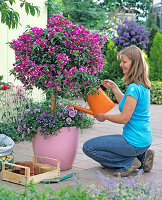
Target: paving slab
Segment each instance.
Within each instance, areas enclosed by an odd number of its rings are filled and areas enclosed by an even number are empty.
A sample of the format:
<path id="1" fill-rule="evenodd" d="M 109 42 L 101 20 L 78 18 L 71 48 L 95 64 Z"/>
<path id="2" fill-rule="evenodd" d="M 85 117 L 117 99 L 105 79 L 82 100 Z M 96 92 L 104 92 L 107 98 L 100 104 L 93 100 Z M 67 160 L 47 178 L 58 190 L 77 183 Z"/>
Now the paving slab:
<path id="1" fill-rule="evenodd" d="M 85 185 L 94 185 L 97 187 L 102 184 L 98 177 L 100 171 L 105 177 L 110 178 L 114 180 L 113 174 L 114 170 L 101 167 L 99 164 L 88 157 L 82 152 L 82 147 L 85 141 L 91 138 L 103 135 L 118 134 L 122 133 L 122 129 L 123 125 L 119 124 L 115 124 L 107 121 L 103 122 L 98 122 L 96 119 L 94 125 L 90 128 L 84 129 L 80 135 L 78 149 L 76 157 L 71 170 L 61 171 L 61 177 L 70 173 L 76 173 L 80 177 L 79 182 Z M 153 168 L 151 172 L 142 174 L 140 178 L 142 182 L 151 182 L 153 181 L 158 184 L 162 182 L 162 105 L 151 105 L 151 123 L 153 138 L 153 142 L 151 147 L 155 152 L 155 159 Z M 20 142 L 16 143 L 14 149 L 15 157 L 15 161 L 31 161 L 33 154 L 32 143 L 28 141 L 23 141 L 25 142 Z M 71 178 L 61 182 L 48 185 L 50 187 L 56 190 L 60 190 L 63 185 L 74 185 L 76 184 L 73 178 Z M 24 186 L 0 180 L 0 184 L 2 183 L 7 188 L 16 190 L 20 189 L 24 189 Z M 111 114 L 115 114 L 119 112 L 118 109 L 118 104 L 110 111 Z M 137 172 L 133 172 L 127 179 L 131 179 L 138 174 Z M 43 189 L 41 188 L 48 184 L 39 184 L 35 187 L 38 187 L 38 189 Z"/>

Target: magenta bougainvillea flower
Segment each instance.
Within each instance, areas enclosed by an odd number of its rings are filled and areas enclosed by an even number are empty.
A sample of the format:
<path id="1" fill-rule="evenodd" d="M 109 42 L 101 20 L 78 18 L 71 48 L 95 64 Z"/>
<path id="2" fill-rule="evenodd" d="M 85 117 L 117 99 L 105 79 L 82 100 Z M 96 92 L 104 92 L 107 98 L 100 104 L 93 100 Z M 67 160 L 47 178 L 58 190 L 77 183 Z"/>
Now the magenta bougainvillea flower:
<path id="1" fill-rule="evenodd" d="M 45 29 L 36 27 L 29 29 L 21 35 L 15 40 L 10 43 L 10 47 L 15 51 L 15 59 L 14 68 L 10 71 L 16 78 L 16 79 L 20 80 L 27 89 L 32 89 L 35 85 L 35 87 L 40 88 L 45 91 L 49 91 L 51 90 L 60 92 L 66 88 L 67 89 L 80 90 L 84 85 L 89 84 L 82 80 L 81 75 L 85 74 L 87 76 L 94 76 L 98 73 L 101 72 L 105 63 L 101 49 L 107 39 L 106 37 L 102 37 L 98 34 L 92 34 L 87 30 L 83 27 L 78 25 L 73 25 L 71 21 L 67 20 L 61 15 L 54 14 L 50 19 Z M 93 82 L 89 83 L 93 86 Z"/>

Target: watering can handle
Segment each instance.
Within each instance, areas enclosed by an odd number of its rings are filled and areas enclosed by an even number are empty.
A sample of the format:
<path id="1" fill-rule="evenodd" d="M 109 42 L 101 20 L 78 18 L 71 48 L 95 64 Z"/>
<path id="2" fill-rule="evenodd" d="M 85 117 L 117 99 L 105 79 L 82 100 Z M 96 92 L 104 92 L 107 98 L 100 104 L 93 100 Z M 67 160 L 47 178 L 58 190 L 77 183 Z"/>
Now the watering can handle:
<path id="1" fill-rule="evenodd" d="M 110 91 L 111 89 L 109 87 L 108 92 L 108 97 L 110 93 Z"/>
<path id="2" fill-rule="evenodd" d="M 108 92 L 108 96 L 109 98 L 110 91 L 111 89 L 109 87 Z M 102 89 L 101 85 L 102 86 L 105 88 L 102 84 L 99 85 L 101 88 Z"/>

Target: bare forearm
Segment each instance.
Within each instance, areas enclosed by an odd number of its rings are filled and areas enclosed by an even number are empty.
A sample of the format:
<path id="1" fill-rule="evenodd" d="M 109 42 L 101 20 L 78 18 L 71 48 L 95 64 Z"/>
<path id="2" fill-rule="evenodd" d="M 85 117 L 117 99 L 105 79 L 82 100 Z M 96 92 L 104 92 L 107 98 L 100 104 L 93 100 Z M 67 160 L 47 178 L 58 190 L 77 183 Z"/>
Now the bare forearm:
<path id="1" fill-rule="evenodd" d="M 117 85 L 114 89 L 113 87 L 112 90 L 118 103 L 120 102 L 124 95 L 118 87 Z"/>
<path id="2" fill-rule="evenodd" d="M 124 124 L 128 123 L 128 122 L 131 118 L 132 116 L 137 103 L 137 101 L 134 97 L 130 96 L 127 96 L 126 99 L 122 112 L 120 114 L 110 115 L 105 114 L 101 113 L 96 114 L 96 119 L 101 122 L 104 122 L 106 120 L 110 121 L 114 123 Z"/>
<path id="3" fill-rule="evenodd" d="M 126 121 L 122 116 L 121 114 L 116 114 L 118 115 L 104 115 L 105 120 L 108 120 L 114 123 L 125 124 L 126 122 Z"/>

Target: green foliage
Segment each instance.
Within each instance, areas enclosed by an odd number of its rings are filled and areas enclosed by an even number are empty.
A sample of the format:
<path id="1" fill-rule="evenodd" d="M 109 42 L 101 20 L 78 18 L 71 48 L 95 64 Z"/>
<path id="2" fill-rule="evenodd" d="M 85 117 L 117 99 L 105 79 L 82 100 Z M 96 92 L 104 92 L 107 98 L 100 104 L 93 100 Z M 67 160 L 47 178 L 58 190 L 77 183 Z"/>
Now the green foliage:
<path id="1" fill-rule="evenodd" d="M 107 36 L 108 40 L 111 40 L 113 36 L 113 33 L 117 33 L 116 28 L 117 30 L 118 23 L 120 22 L 118 16 L 117 18 L 117 13 L 120 11 L 116 9 L 112 10 L 111 12 L 107 13 L 107 15 L 105 23 L 100 26 L 100 30 L 102 33 L 103 34 L 106 36 Z"/>
<path id="2" fill-rule="evenodd" d="M 155 23 L 154 20 L 155 18 L 153 14 L 151 13 L 149 13 L 147 19 L 146 24 L 146 28 L 149 32 L 148 36 L 149 40 L 146 46 L 146 52 L 149 58 L 150 56 L 150 51 L 153 44 L 153 40 L 156 34 L 159 30 L 159 28 L 153 23 Z"/>
<path id="3" fill-rule="evenodd" d="M 74 0 L 70 0 L 66 6 L 64 12 L 63 10 L 63 15 L 73 22 L 73 24 L 78 24 L 84 26 L 85 28 L 92 29 L 98 29 L 104 22 L 106 18 L 106 16 L 103 8 L 100 8 L 96 2 L 92 0 L 85 0 L 81 1 L 81 0 L 76 1 Z"/>
<path id="4" fill-rule="evenodd" d="M 102 70 L 101 75 L 102 79 L 110 79 L 114 81 L 115 80 L 118 78 L 122 78 L 123 74 L 122 72 L 122 68 L 120 66 L 120 62 L 121 61 L 117 60 L 117 47 L 114 47 L 114 45 L 113 41 L 109 40 L 108 39 L 107 45 L 106 58 L 105 56 L 106 60 L 106 63 L 103 68 L 103 72 Z"/>
<path id="5" fill-rule="evenodd" d="M 5 23 L 8 27 L 9 29 L 12 28 L 12 29 L 17 28 L 17 27 L 20 22 L 20 17 L 19 13 L 12 8 L 12 5 L 17 3 L 16 2 L 15 0 L 3 1 L 5 0 L 0 0 L 0 7 L 1 19 L 1 23 Z M 27 15 L 30 14 L 33 16 L 34 16 L 37 11 L 37 15 L 39 16 L 40 12 L 39 7 L 35 6 L 32 4 L 24 0 L 25 1 L 19 1 L 21 2 L 20 5 L 21 9 L 23 7 L 25 7 L 25 11 Z M 8 5 L 7 3 L 8 1 Z"/>
<path id="6" fill-rule="evenodd" d="M 152 104 L 162 104 L 162 82 L 154 81 L 152 81 L 151 84 L 152 88 L 151 89 L 150 95 L 151 93 L 150 100 Z"/>
<path id="7" fill-rule="evenodd" d="M 22 141 L 23 139 L 22 140 L 22 135 L 17 129 L 17 125 L 16 123 L 8 122 L 6 123 L 0 123 L 0 134 L 4 134 L 9 137 L 13 139 L 12 140 L 16 142 L 17 141 Z"/>
<path id="8" fill-rule="evenodd" d="M 83 119 L 82 120 L 81 124 L 80 125 L 81 131 L 83 129 L 92 127 L 92 126 L 94 123 L 94 118 L 88 115 L 85 115 Z"/>
<path id="9" fill-rule="evenodd" d="M 62 0 L 47 0 L 46 3 L 46 4 L 48 7 L 48 21 L 52 15 L 55 14 L 61 14 L 64 8 L 64 4 L 63 4 Z"/>
<path id="10" fill-rule="evenodd" d="M 150 63 L 150 80 L 157 81 L 157 80 L 162 81 L 162 33 L 158 32 L 157 32 L 153 40 L 153 46 L 151 48 L 149 61 Z"/>
<path id="11" fill-rule="evenodd" d="M 117 8 L 119 9 L 121 13 L 135 13 L 137 21 L 140 17 L 145 18 L 147 15 L 150 8 L 150 6 L 152 2 L 152 0 L 139 0 L 135 1 L 131 0 L 121 0 L 123 1 L 115 0 L 104 0 L 101 4 L 101 6 L 106 7 L 108 12 L 114 10 L 112 9 Z"/>

